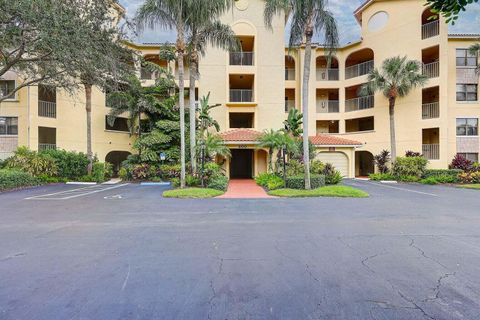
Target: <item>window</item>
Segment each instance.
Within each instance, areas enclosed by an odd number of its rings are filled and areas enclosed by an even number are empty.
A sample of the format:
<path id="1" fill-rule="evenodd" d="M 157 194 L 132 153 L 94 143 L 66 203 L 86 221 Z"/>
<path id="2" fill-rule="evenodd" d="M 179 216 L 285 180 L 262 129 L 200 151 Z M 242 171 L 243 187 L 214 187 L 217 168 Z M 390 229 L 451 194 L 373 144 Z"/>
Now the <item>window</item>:
<path id="1" fill-rule="evenodd" d="M 0 117 L 0 135 L 18 135 L 18 118 L 16 117 Z"/>
<path id="2" fill-rule="evenodd" d="M 478 119 L 474 118 L 459 118 L 456 120 L 457 132 L 457 136 L 477 136 L 478 134 Z"/>
<path id="3" fill-rule="evenodd" d="M 0 80 L 0 96 L 5 96 L 11 93 L 15 88 L 15 81 L 13 80 Z M 12 96 L 11 99 L 14 99 L 15 97 L 16 96 Z"/>
<path id="4" fill-rule="evenodd" d="M 468 49 L 457 49 L 456 52 L 456 65 L 459 66 L 473 66 L 471 67 L 477 66 L 477 58 L 476 56 L 471 54 Z"/>
<path id="5" fill-rule="evenodd" d="M 110 125 L 108 120 L 108 116 L 106 116 L 106 130 L 117 131 L 126 132 L 130 132 L 130 130 L 128 124 L 128 119 L 126 118 L 121 118 L 117 117 L 114 122 L 113 125 Z"/>
<path id="6" fill-rule="evenodd" d="M 456 153 L 460 156 L 462 156 L 468 160 L 472 161 L 473 162 L 478 162 L 479 156 L 478 158 L 478 153 Z"/>
<path id="7" fill-rule="evenodd" d="M 457 84 L 456 89 L 456 100 L 459 101 L 477 101 L 477 84 Z"/>

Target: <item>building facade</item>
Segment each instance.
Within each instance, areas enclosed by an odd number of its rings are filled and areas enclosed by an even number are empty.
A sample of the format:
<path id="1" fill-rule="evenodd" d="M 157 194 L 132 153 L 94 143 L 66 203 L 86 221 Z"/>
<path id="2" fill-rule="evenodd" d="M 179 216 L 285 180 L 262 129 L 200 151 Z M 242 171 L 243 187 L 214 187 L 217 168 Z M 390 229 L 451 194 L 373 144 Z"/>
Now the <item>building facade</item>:
<path id="1" fill-rule="evenodd" d="M 420 0 L 369 0 L 354 12 L 354 17 L 361 26 L 361 40 L 338 48 L 330 60 L 321 45 L 314 46 L 309 87 L 309 133 L 318 150 L 318 159 L 333 163 L 346 177 L 365 176 L 374 171 L 373 155 L 390 148 L 388 102 L 380 92 L 370 96 L 360 96 L 359 89 L 367 80 L 367 74 L 374 68 L 380 68 L 383 60 L 396 56 L 403 56 L 422 62 L 424 74 L 430 77 L 427 86 L 412 91 L 408 96 L 397 101 L 395 118 L 398 156 L 408 151 L 420 152 L 429 159 L 430 168 L 446 168 L 455 154 L 460 153 L 477 162 L 480 146 L 478 127 L 480 108 L 477 91 L 479 78 L 475 71 L 478 64 L 477 58 L 470 55 L 467 49 L 479 39 L 479 35 L 448 35 L 448 25 L 441 20 L 430 19 L 431 13 Z M 223 22 L 230 24 L 240 40 L 242 51 L 229 53 L 216 48 L 210 48 L 200 62 L 200 78 L 196 86 L 196 97 L 210 95 L 210 104 L 222 104 L 213 110 L 213 115 L 220 125 L 225 142 L 232 149 L 232 157 L 223 163 L 231 177 L 251 177 L 267 169 L 267 152 L 256 147 L 258 135 L 265 129 L 281 129 L 290 109 L 295 108 L 301 111 L 304 48 L 285 49 L 285 16 L 276 16 L 270 29 L 265 26 L 263 15 L 264 2 L 260 0 L 237 0 L 232 10 L 223 17 Z M 32 87 L 21 90 L 15 99 L 0 105 L 0 154 L 4 157 L 21 144 L 36 149 L 54 147 L 80 151 L 86 151 L 84 98 L 80 92 L 77 98 L 65 96 L 60 93 L 53 97 L 40 87 Z M 94 132 L 94 151 L 102 162 L 112 152 L 131 152 L 132 139 L 125 129 L 125 120 L 119 119 L 115 127 L 107 127 L 105 118 L 108 113 L 104 95 L 100 90 L 95 90 L 93 102 Z M 170 68 L 176 75 L 176 64 L 161 61 L 158 56 L 160 44 L 129 44 L 132 48 L 149 60 Z M 140 68 L 137 73 L 145 85 L 152 84 L 155 76 Z M 2 91 L 14 84 L 11 79 L 1 79 L 0 83 Z M 55 105 L 55 117 L 49 116 L 53 105 Z M 187 72 L 185 86 L 189 85 Z"/>

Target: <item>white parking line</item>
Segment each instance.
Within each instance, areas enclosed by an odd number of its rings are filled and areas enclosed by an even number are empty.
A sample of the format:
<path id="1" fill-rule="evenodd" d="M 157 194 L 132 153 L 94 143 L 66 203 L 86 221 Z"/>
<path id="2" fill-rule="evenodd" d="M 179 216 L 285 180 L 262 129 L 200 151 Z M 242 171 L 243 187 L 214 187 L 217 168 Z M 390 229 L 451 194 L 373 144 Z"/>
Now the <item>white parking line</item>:
<path id="1" fill-rule="evenodd" d="M 414 193 L 431 196 L 438 197 L 438 195 L 430 193 L 413 190 L 399 187 L 398 186 L 394 186 L 383 184 L 373 182 L 369 181 L 361 181 L 363 182 L 361 183 L 356 184 L 362 186 L 362 183 L 378 186 L 378 187 L 387 188 L 403 191 L 408 192 Z"/>
<path id="2" fill-rule="evenodd" d="M 60 192 L 41 195 L 25 198 L 25 200 L 66 200 L 84 196 L 96 193 L 110 190 L 122 187 L 129 185 L 127 182 L 126 184 L 116 185 L 109 187 L 105 188 L 105 185 L 98 185 L 70 190 Z"/>

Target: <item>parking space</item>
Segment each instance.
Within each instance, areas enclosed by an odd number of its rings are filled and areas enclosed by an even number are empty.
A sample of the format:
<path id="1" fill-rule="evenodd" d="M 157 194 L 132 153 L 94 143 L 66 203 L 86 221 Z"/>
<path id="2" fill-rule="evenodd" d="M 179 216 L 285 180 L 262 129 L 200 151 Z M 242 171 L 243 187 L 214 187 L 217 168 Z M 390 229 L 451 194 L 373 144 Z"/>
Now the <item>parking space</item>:
<path id="1" fill-rule="evenodd" d="M 160 196 L 167 186 L 144 186 L 133 184 L 87 187 L 56 185 L 0 194 L 0 275 L 0 316 L 2 320 L 34 319 L 38 320 L 63 319 L 310 319 L 449 319 L 478 320 L 480 307 L 479 191 L 447 187 L 406 184 L 386 185 L 368 181 L 348 180 L 343 183 L 366 190 L 372 197 L 364 199 L 312 198 L 304 199 L 217 199 L 195 200 L 165 199 Z"/>

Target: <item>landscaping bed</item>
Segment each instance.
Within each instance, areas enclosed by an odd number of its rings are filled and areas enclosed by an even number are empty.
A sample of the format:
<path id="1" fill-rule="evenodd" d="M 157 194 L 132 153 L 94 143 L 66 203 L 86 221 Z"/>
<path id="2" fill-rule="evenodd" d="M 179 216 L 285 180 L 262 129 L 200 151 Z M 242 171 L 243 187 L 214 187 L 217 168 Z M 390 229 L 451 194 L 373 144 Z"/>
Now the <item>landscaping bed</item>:
<path id="1" fill-rule="evenodd" d="M 480 184 L 468 184 L 470 185 L 466 184 L 468 185 L 458 185 L 458 187 L 466 189 L 469 189 L 480 190 Z"/>
<path id="2" fill-rule="evenodd" d="M 364 198 L 369 197 L 369 194 L 361 190 L 348 186 L 335 185 L 331 185 L 309 190 L 295 189 L 279 189 L 270 191 L 268 194 L 272 196 L 283 197 L 343 197 L 360 198 Z"/>
<path id="3" fill-rule="evenodd" d="M 217 197 L 223 195 L 224 191 L 208 188 L 186 188 L 184 189 L 177 189 L 165 191 L 163 194 L 163 197 L 168 198 L 190 198 L 194 199 L 211 198 Z"/>

